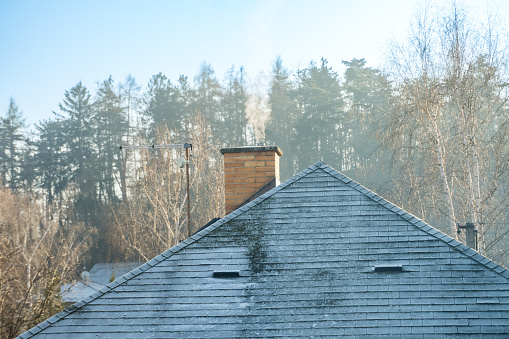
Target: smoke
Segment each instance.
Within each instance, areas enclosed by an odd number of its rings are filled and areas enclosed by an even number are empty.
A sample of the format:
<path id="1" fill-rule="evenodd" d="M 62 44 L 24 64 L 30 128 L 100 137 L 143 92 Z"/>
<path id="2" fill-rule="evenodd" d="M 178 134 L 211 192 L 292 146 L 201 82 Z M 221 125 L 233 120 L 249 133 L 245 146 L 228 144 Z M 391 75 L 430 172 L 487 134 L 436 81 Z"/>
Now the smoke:
<path id="1" fill-rule="evenodd" d="M 264 143 L 265 139 L 265 125 L 270 117 L 271 112 L 267 94 L 268 82 L 266 76 L 261 72 L 252 85 L 251 83 L 248 99 L 245 104 L 245 115 L 249 122 L 253 127 L 255 139 L 257 143 Z"/>

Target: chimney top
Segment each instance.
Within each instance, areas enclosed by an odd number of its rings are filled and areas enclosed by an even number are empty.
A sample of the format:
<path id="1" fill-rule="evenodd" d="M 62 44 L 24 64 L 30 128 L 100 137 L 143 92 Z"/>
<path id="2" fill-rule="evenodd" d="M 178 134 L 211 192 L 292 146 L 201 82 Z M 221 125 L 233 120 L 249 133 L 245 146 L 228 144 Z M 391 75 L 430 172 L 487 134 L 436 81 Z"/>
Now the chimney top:
<path id="1" fill-rule="evenodd" d="M 224 148 L 220 150 L 224 157 L 225 189 L 225 212 L 228 214 L 247 202 L 252 200 L 261 194 L 279 184 L 279 157 L 283 154 L 280 148 L 276 146 L 246 146 L 248 147 Z"/>
<path id="2" fill-rule="evenodd" d="M 282 150 L 277 146 L 241 146 L 243 147 L 228 148 L 224 148 L 219 151 L 223 154 L 228 153 L 255 152 L 274 151 L 280 156 L 284 155 L 283 154 Z"/>

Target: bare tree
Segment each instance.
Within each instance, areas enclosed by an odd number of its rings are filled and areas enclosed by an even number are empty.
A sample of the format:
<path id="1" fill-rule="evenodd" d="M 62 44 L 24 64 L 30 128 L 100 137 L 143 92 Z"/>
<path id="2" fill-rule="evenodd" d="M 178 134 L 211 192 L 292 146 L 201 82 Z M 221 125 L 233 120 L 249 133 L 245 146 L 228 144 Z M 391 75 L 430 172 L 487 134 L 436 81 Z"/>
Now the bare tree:
<path id="1" fill-rule="evenodd" d="M 0 337 L 12 338 L 61 310 L 60 287 L 63 282 L 71 278 L 84 254 L 88 249 L 91 238 L 91 231 L 86 231 L 83 224 L 69 224 L 65 222 L 65 211 L 50 206 L 51 211 L 44 211 L 36 200 L 31 196 L 16 194 L 5 188 L 0 188 L 0 333 Z"/>
<path id="2" fill-rule="evenodd" d="M 506 111 L 509 87 L 506 57 L 500 31 L 492 15 L 482 25 L 469 17 L 467 10 L 453 2 L 446 8 L 426 4 L 413 21 L 408 42 L 391 44 L 389 57 L 390 73 L 395 84 L 390 106 L 384 117 L 384 128 L 380 135 L 386 150 L 392 152 L 394 168 L 398 174 L 398 181 L 395 185 L 394 198 L 400 201 L 416 214 L 441 226 L 452 236 L 458 238 L 457 225 L 472 221 L 478 231 L 479 249 L 481 253 L 494 249 L 491 244 L 500 243 L 500 226 L 507 221 L 505 217 L 509 204 L 506 181 L 509 150 L 507 144 L 509 117 Z"/>
<path id="3" fill-rule="evenodd" d="M 150 149 L 133 152 L 132 156 L 136 165 L 134 169 L 128 170 L 129 183 L 127 189 L 128 201 L 113 210 L 110 223 L 112 231 L 111 245 L 116 253 L 117 260 L 125 259 L 146 261 L 183 240 L 187 235 L 187 200 L 186 177 L 184 170 L 177 167 L 177 159 L 183 156 L 183 150 L 175 149 Z M 159 131 L 156 140 L 156 144 L 175 144 L 188 142 L 193 145 L 190 161 L 190 192 L 192 229 L 195 231 L 211 219 L 222 215 L 224 206 L 221 158 L 217 147 L 213 144 L 209 128 L 204 119 L 198 118 L 187 124 L 189 135 L 183 136 L 165 129 Z M 147 142 L 143 140 L 139 140 L 141 145 Z"/>

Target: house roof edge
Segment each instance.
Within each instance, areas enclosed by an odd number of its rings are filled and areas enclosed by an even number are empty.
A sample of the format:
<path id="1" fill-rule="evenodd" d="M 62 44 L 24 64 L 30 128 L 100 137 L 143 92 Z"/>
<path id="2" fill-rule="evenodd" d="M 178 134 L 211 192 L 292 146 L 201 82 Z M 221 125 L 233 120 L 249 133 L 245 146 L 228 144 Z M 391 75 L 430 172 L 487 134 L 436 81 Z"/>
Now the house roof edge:
<path id="1" fill-rule="evenodd" d="M 459 251 L 477 262 L 488 269 L 504 277 L 509 280 L 509 270 L 486 257 L 466 245 L 435 228 L 419 218 L 401 208 L 384 198 L 365 187 L 359 184 L 345 175 L 326 164 L 322 162 L 320 162 L 319 168 L 340 180 L 354 189 L 362 193 L 383 206 L 387 209 L 396 213 L 416 227 Z"/>
<path id="2" fill-rule="evenodd" d="M 280 190 L 321 167 L 324 163 L 319 161 L 291 178 L 246 204 L 220 219 L 206 228 L 196 233 L 145 263 L 113 281 L 102 289 L 76 303 L 23 333 L 18 338 L 28 339 L 32 337 L 48 327 L 96 299 L 158 264 L 189 245 L 197 241 L 237 216 L 246 212 L 271 196 Z"/>
<path id="3" fill-rule="evenodd" d="M 318 161 L 291 178 L 265 193 L 243 206 L 237 209 L 209 226 L 155 257 L 149 261 L 120 277 L 100 290 L 85 298 L 25 332 L 18 337 L 23 339 L 30 338 L 51 325 L 103 295 L 151 268 L 207 235 L 231 220 L 248 211 L 284 188 L 298 180 L 319 169 L 324 171 L 341 181 L 345 184 L 365 195 L 372 200 L 399 215 L 410 223 L 424 232 L 443 242 L 469 257 L 488 269 L 504 277 L 509 280 L 509 270 L 487 258 L 481 254 L 430 225 L 363 186 L 321 161 Z"/>

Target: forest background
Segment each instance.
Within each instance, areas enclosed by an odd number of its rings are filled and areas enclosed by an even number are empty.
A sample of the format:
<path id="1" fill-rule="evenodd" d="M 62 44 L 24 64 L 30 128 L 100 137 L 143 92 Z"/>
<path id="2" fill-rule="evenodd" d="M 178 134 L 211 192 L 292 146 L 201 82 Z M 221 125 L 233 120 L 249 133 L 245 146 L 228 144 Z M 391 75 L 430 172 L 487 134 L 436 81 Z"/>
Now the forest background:
<path id="1" fill-rule="evenodd" d="M 482 22 L 474 20 L 467 10 L 454 3 L 445 7 L 425 5 L 412 21 L 407 40 L 390 42 L 384 69 L 368 68 L 364 59 L 344 60 L 345 72 L 339 75 L 324 58 L 290 73 L 280 56 L 275 58 L 269 76 L 250 78 L 243 67 L 232 67 L 220 80 L 209 63 L 205 61 L 192 79 L 184 75 L 171 80 L 161 73 L 155 74 L 143 89 L 132 76 L 116 83 L 110 75 L 92 90 L 80 82 L 66 91 L 53 118 L 39 122 L 34 133 L 27 132 L 22 112 L 13 98 L 0 124 L 0 336 L 13 337 L 62 309 L 60 285 L 77 280 L 80 272 L 98 262 L 146 261 L 185 238 L 187 224 L 185 174 L 177 165 L 177 159 L 185 154 L 182 149 L 119 150 L 119 145 L 192 144 L 190 197 L 192 230 L 196 231 L 214 217 L 220 217 L 224 214 L 223 169 L 219 148 L 252 145 L 277 145 L 284 151 L 281 160 L 281 179 L 285 180 L 318 160 L 323 161 L 455 238 L 464 241 L 464 233 L 457 233 L 457 225 L 474 224 L 478 232 L 479 252 L 507 267 L 509 256 L 508 227 L 509 181 L 509 119 L 507 102 L 509 85 L 507 33 L 494 15 Z"/>

